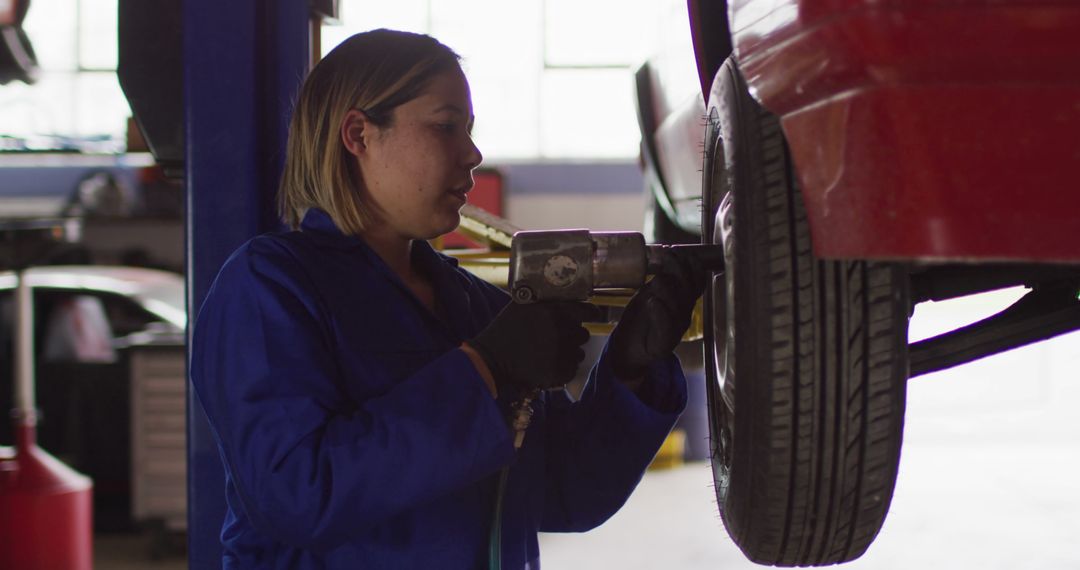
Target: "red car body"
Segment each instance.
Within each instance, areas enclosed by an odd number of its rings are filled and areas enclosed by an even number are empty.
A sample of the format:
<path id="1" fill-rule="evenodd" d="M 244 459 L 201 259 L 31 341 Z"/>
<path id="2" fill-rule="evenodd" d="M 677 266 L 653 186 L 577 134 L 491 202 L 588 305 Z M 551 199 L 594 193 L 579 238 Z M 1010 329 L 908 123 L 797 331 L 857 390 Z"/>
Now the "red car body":
<path id="1" fill-rule="evenodd" d="M 1080 262 L 1080 192 L 1080 2 L 1068 0 L 730 0 L 728 22 L 735 55 L 752 93 L 766 108 L 780 116 L 795 164 L 810 222 L 816 255 L 826 258 L 905 259 L 964 261 L 1016 260 L 1046 262 Z M 705 94 L 713 78 L 698 53 Z M 710 7 L 702 0 L 690 0 L 691 17 Z M 691 23 L 696 35 L 709 32 Z"/>

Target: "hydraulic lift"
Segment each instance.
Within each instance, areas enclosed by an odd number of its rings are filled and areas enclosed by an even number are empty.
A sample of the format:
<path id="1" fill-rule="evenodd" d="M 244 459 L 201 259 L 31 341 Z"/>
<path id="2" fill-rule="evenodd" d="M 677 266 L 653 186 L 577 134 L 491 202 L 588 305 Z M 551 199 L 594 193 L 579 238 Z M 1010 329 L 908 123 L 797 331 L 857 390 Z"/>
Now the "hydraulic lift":
<path id="1" fill-rule="evenodd" d="M 230 253 L 250 237 L 279 227 L 272 202 L 284 152 L 290 106 L 312 60 L 312 30 L 319 18 L 308 0 L 237 0 L 223 3 L 211 0 L 185 0 L 182 4 L 183 147 L 183 170 L 187 193 L 186 252 L 189 315 L 195 316 L 215 275 Z M 224 516 L 224 475 L 217 450 L 204 415 L 189 389 L 188 439 L 189 443 L 189 568 L 217 568 L 223 559 L 219 538 Z M 142 4 L 137 0 L 130 0 L 121 4 Z"/>
<path id="2" fill-rule="evenodd" d="M 279 227 L 272 202 L 284 152 L 290 105 L 311 64 L 321 18 L 337 15 L 336 1 L 301 0 L 237 0 L 223 3 L 209 0 L 166 0 L 150 3 L 139 0 L 119 1 L 119 74 L 122 87 L 151 150 L 170 176 L 183 177 L 186 188 L 186 259 L 189 314 L 194 318 L 216 274 L 230 253 L 250 237 Z M 205 417 L 189 389 L 188 416 L 188 519 L 189 564 L 190 568 L 219 568 L 222 557 L 219 537 L 225 512 L 224 473 Z"/>

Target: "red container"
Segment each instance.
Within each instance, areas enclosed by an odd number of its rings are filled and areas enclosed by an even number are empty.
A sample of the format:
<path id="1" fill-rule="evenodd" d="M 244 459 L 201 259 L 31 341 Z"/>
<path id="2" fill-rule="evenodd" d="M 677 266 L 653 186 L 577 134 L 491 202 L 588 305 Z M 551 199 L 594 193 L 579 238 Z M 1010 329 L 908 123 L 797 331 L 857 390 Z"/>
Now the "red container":
<path id="1" fill-rule="evenodd" d="M 92 570 L 92 481 L 68 467 L 36 445 L 34 426 L 16 424 L 16 448 L 0 447 L 0 569 L 39 570 Z"/>

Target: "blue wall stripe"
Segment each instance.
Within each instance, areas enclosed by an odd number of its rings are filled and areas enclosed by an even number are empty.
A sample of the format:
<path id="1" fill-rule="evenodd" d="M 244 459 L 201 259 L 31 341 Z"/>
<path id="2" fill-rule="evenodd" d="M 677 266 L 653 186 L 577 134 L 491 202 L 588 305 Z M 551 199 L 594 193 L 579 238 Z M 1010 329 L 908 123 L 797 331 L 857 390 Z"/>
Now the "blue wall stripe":
<path id="1" fill-rule="evenodd" d="M 489 166 L 503 173 L 506 197 L 548 195 L 610 195 L 627 194 L 640 195 L 643 191 L 643 177 L 636 161 L 621 163 L 550 162 L 538 163 L 513 163 L 501 165 L 495 164 Z"/>

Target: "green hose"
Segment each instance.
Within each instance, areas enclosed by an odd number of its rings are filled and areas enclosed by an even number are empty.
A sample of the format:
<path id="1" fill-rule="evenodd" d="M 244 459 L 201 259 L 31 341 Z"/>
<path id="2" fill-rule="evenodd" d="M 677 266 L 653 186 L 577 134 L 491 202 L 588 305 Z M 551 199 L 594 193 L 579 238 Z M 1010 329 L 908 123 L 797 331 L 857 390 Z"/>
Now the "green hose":
<path id="1" fill-rule="evenodd" d="M 502 503 L 509 470 L 509 465 L 501 469 L 498 482 L 490 535 L 489 542 L 489 570 L 501 570 L 501 527 Z"/>
<path id="2" fill-rule="evenodd" d="M 506 465 L 501 469 L 498 482 L 490 535 L 489 540 L 489 570 L 501 570 L 501 532 L 502 506 L 510 465 Z M 533 413 L 531 403 L 538 395 L 539 391 L 533 391 L 512 405 L 513 415 L 510 423 L 515 435 L 513 444 L 515 451 L 521 448 L 525 434 Z"/>

